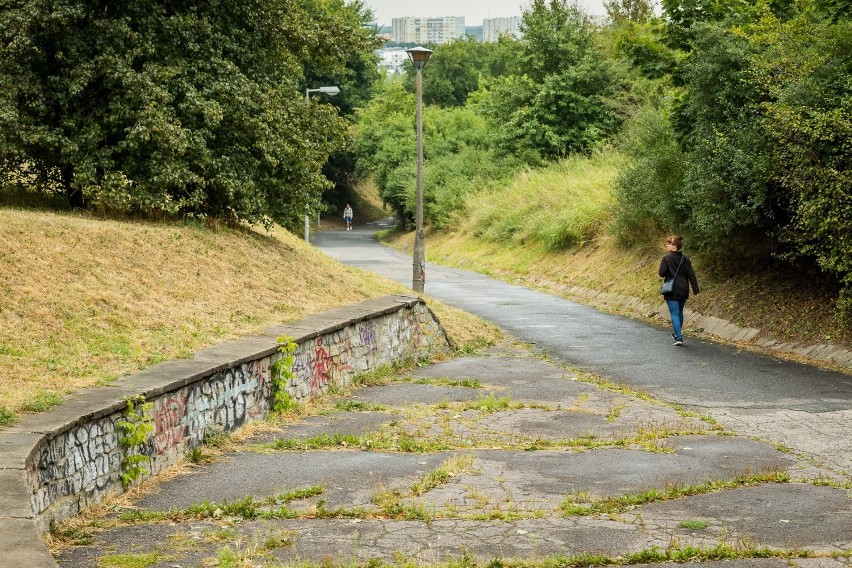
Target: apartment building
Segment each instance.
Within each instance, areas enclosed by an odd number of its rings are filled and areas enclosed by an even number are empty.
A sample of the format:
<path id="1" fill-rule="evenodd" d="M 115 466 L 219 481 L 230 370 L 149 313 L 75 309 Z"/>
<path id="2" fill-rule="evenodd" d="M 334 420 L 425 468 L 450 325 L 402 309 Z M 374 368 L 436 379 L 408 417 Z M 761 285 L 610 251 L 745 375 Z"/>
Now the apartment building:
<path id="1" fill-rule="evenodd" d="M 426 44 L 441 44 L 446 43 L 454 39 L 463 38 L 465 34 L 465 22 L 464 17 L 446 16 L 448 17 L 401 17 L 392 19 L 392 41 L 399 43 Z"/>
<path id="2" fill-rule="evenodd" d="M 520 38 L 521 35 L 520 30 L 521 16 L 510 17 L 486 18 L 483 22 L 483 42 L 496 42 L 502 34 L 510 34 Z"/>

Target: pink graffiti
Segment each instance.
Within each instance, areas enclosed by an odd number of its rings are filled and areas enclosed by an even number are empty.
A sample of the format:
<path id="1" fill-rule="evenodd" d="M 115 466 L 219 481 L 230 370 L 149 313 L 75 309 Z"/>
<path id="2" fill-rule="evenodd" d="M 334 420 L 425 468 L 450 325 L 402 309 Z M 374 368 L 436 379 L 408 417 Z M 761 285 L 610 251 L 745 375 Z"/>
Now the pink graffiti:
<path id="1" fill-rule="evenodd" d="M 186 392 L 180 392 L 172 396 L 161 399 L 155 410 L 154 419 L 155 431 L 154 444 L 157 455 L 163 453 L 170 448 L 175 447 L 182 441 L 185 435 L 185 427 L 182 422 L 186 412 Z"/>
<path id="2" fill-rule="evenodd" d="M 330 382 L 334 364 L 332 359 L 327 349 L 322 343 L 322 336 L 316 339 L 316 345 L 314 349 L 313 359 L 311 362 L 311 390 L 312 392 L 321 388 Z"/>

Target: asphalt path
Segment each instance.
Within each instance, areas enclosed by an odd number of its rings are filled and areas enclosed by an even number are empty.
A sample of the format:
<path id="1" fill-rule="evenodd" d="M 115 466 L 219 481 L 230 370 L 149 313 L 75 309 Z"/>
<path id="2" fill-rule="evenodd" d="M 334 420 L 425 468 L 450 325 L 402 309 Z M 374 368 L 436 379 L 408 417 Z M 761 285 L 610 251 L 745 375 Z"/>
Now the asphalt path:
<path id="1" fill-rule="evenodd" d="M 816 414 L 852 410 L 852 376 L 686 336 L 685 348 L 671 346 L 671 329 L 611 314 L 549 294 L 497 280 L 478 273 L 431 264 L 427 268 L 425 294 L 489 320 L 523 341 L 532 343 L 548 354 L 579 368 L 593 372 L 611 381 L 643 389 L 663 399 L 698 408 L 785 410 Z M 313 235 L 313 244 L 326 254 L 345 264 L 377 273 L 411 286 L 412 257 L 378 243 L 374 234 L 385 222 L 343 230 L 320 232 Z"/>

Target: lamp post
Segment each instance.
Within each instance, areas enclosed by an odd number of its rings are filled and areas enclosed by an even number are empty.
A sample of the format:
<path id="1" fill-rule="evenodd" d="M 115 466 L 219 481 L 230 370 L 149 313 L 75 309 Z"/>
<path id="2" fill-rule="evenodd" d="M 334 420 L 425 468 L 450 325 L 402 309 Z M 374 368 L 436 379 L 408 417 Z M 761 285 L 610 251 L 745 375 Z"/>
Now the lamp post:
<path id="1" fill-rule="evenodd" d="M 316 93 L 325 94 L 331 96 L 339 94 L 341 90 L 336 86 L 323 86 L 321 87 L 312 89 L 306 88 L 305 94 L 306 100 L 310 100 L 310 93 Z M 304 238 L 306 242 L 309 242 L 310 226 L 309 208 L 306 203 Z M 320 213 L 318 210 L 317 215 L 317 226 L 319 229 L 320 221 Z"/>
<path id="2" fill-rule="evenodd" d="M 409 58 L 416 71 L 416 139 L 417 147 L 415 236 L 413 252 L 413 283 L 412 287 L 415 292 L 423 293 L 425 284 L 425 237 L 423 229 L 423 137 L 422 130 L 423 126 L 422 115 L 422 72 L 433 51 L 419 46 L 406 50 Z"/>

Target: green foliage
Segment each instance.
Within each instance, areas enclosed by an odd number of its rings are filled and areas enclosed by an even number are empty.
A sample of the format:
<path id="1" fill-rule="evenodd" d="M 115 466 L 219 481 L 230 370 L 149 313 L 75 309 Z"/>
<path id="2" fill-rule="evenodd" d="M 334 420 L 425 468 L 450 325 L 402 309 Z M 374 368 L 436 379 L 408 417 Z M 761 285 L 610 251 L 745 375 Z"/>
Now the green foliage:
<path id="1" fill-rule="evenodd" d="M 617 203 L 612 230 L 623 244 L 645 243 L 661 230 L 672 230 L 683 226 L 688 216 L 688 202 L 682 189 L 685 171 L 684 158 L 670 121 L 660 109 L 648 104 L 628 122 L 622 142 L 622 148 L 630 158 L 619 174 L 614 186 L 614 192 Z"/>
<path id="2" fill-rule="evenodd" d="M 369 53 L 376 43 L 373 31 L 361 25 L 363 5 L 336 0 L 233 2 L 168 4 L 146 1 L 114 3 L 105 8 L 99 2 L 63 0 L 49 4 L 28 0 L 0 12 L 0 93 L 0 130 L 2 175 L 8 182 L 35 185 L 44 191 L 65 195 L 72 205 L 142 214 L 212 216 L 252 223 L 289 222 L 308 205 L 315 209 L 328 182 L 320 170 L 331 152 L 341 146 L 347 125 L 332 106 L 304 98 L 305 77 L 341 77 L 356 53 Z"/>
<path id="3" fill-rule="evenodd" d="M 849 78 L 852 74 L 852 21 L 845 19 L 834 24 L 804 14 L 784 24 L 768 17 L 753 40 L 761 49 L 755 59 L 754 73 L 770 99 L 764 104 L 766 126 L 776 159 L 776 166 L 770 176 L 787 194 L 793 214 L 791 222 L 784 227 L 783 241 L 792 246 L 789 257 L 813 257 L 823 271 L 836 277 L 842 286 L 838 304 L 842 315 L 852 319 L 852 177 L 852 101 Z"/>
<path id="4" fill-rule="evenodd" d="M 676 110 L 675 123 L 683 147 L 690 148 L 685 157 L 684 189 L 691 207 L 685 228 L 706 248 L 722 248 L 739 245 L 739 249 L 754 251 L 762 250 L 760 243 L 778 222 L 776 218 L 784 209 L 781 197 L 776 195 L 769 179 L 772 158 L 768 139 L 758 110 L 763 98 L 750 72 L 750 61 L 753 51 L 747 39 L 718 26 L 700 25 L 695 28 L 695 49 L 682 65 L 681 76 L 687 90 Z"/>
<path id="5" fill-rule="evenodd" d="M 6 406 L 0 405 L 0 427 L 5 427 L 9 426 L 13 424 L 15 420 L 15 414 L 10 410 Z"/>
<path id="6" fill-rule="evenodd" d="M 651 20 L 654 14 L 654 2 L 649 0 L 604 0 L 604 6 L 608 16 L 611 21 L 617 24 L 622 24 L 626 22 L 645 23 Z"/>
<path id="7" fill-rule="evenodd" d="M 576 5 L 563 0 L 534 0 L 523 14 L 522 30 L 525 36 L 520 40 L 523 75 L 511 75 L 496 79 L 483 87 L 487 92 L 478 97 L 482 111 L 489 120 L 494 131 L 496 145 L 505 152 L 519 154 L 527 159 L 539 155 L 549 158 L 560 157 L 599 146 L 617 129 L 620 120 L 613 101 L 625 87 L 622 70 L 598 47 L 588 16 Z"/>
<path id="8" fill-rule="evenodd" d="M 618 51 L 627 59 L 628 64 L 649 79 L 658 79 L 667 77 L 674 72 L 679 56 L 677 52 L 664 44 L 664 28 L 661 22 L 655 21 L 640 25 L 630 21 L 624 23 L 613 31 Z"/>
<path id="9" fill-rule="evenodd" d="M 504 187 L 478 195 L 468 201 L 468 219 L 464 225 L 481 238 L 490 242 L 534 243 L 551 250 L 561 250 L 587 241 L 607 225 L 611 199 L 611 184 L 620 164 L 621 157 L 613 151 L 604 151 L 587 158 L 577 157 L 565 159 L 541 169 L 520 173 Z"/>
<path id="10" fill-rule="evenodd" d="M 502 36 L 498 42 L 480 42 L 471 37 L 440 45 L 433 46 L 434 51 L 424 72 L 423 91 L 423 104 L 444 107 L 455 107 L 464 106 L 470 94 L 478 89 L 483 79 L 505 75 L 517 68 L 517 41 L 511 36 Z M 406 70 L 404 85 L 409 92 L 414 92 L 416 73 L 413 67 L 409 65 Z"/>
<path id="11" fill-rule="evenodd" d="M 272 411 L 280 414 L 297 409 L 297 403 L 291 396 L 288 391 L 289 381 L 296 377 L 292 370 L 298 345 L 292 337 L 282 335 L 277 338 L 280 356 L 272 365 Z"/>
<path id="12" fill-rule="evenodd" d="M 58 393 L 41 390 L 36 392 L 22 405 L 21 410 L 25 412 L 42 412 L 61 403 L 62 401 L 62 395 Z"/>
<path id="13" fill-rule="evenodd" d="M 686 521 L 681 521 L 678 526 L 681 528 L 692 530 L 703 530 L 708 526 L 708 522 L 699 520 L 688 520 Z"/>
<path id="14" fill-rule="evenodd" d="M 378 403 L 374 403 L 361 401 L 345 400 L 336 401 L 334 406 L 336 410 L 349 411 L 369 412 L 378 411 L 382 411 L 387 408 L 383 405 Z"/>
<path id="15" fill-rule="evenodd" d="M 643 504 L 715 492 L 720 490 L 766 483 L 784 483 L 789 482 L 789 474 L 785 471 L 777 471 L 763 474 L 742 474 L 731 480 L 713 480 L 697 485 L 681 485 L 669 486 L 662 490 L 654 488 L 641 494 L 610 497 L 595 498 L 587 493 L 575 493 L 566 497 L 562 505 L 562 511 L 567 516 L 578 516 L 596 514 L 607 514 L 616 513 L 631 509 Z"/>
<path id="16" fill-rule="evenodd" d="M 146 472 L 142 466 L 148 459 L 144 452 L 150 434 L 154 431 L 153 420 L 148 414 L 154 403 L 146 402 L 144 396 L 138 395 L 126 399 L 126 407 L 123 413 L 123 419 L 116 422 L 116 426 L 119 430 L 119 446 L 124 450 L 121 462 L 121 477 L 122 483 L 125 489 Z"/>

